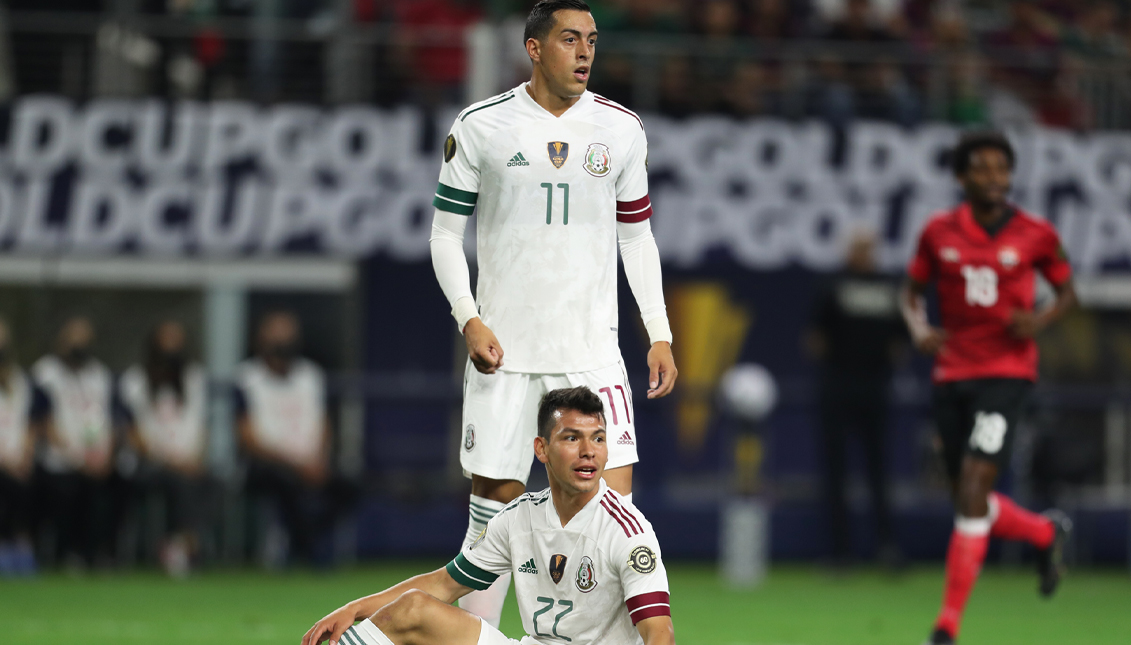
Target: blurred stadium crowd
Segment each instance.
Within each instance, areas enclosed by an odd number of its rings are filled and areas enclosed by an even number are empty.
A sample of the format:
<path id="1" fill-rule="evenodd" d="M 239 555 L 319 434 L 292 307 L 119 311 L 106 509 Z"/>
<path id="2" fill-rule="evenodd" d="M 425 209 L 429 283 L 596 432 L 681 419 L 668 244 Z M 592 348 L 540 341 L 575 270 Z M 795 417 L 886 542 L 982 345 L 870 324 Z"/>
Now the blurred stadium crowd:
<path id="1" fill-rule="evenodd" d="M 245 535 L 256 543 L 251 549 L 270 567 L 288 559 L 324 563 L 331 556 L 315 552 L 320 531 L 335 524 L 357 494 L 350 484 L 335 474 L 329 460 L 331 441 L 322 368 L 299 354 L 300 330 L 297 318 L 287 311 L 273 311 L 261 317 L 255 335 L 255 354 L 239 366 L 234 386 L 234 416 L 241 459 L 240 491 L 229 491 L 227 484 L 213 478 L 207 462 L 210 392 L 203 367 L 188 355 L 185 327 L 172 319 L 158 324 L 144 341 L 143 360 L 114 375 L 92 350 L 96 339 L 92 321 L 83 315 L 67 319 L 58 331 L 54 349 L 25 370 L 14 361 L 14 339 L 6 322 L 0 321 L 0 577 L 30 575 L 41 565 L 83 569 L 158 560 L 170 575 L 186 575 L 201 558 L 217 554 L 215 535 L 228 496 L 235 492 L 246 507 L 239 515 L 253 524 Z"/>
<path id="2" fill-rule="evenodd" d="M 927 120 L 947 120 L 959 124 L 1042 124 L 1073 129 L 1128 126 L 1131 40 L 1131 5 L 1120 0 L 1013 0 L 595 0 L 590 4 L 602 34 L 602 62 L 594 69 L 593 90 L 638 109 L 679 117 L 698 113 L 823 119 L 839 124 L 855 117 L 912 125 Z M 503 59 L 498 92 L 520 81 L 529 68 L 521 44 L 522 21 L 532 1 L 508 0 L 108 0 L 101 5 L 77 0 L 15 0 L 9 2 L 15 86 L 20 93 L 50 91 L 81 98 L 92 95 L 149 95 L 209 99 L 242 98 L 329 103 L 358 101 L 391 105 L 410 102 L 432 105 L 463 102 L 470 57 L 468 35 L 474 26 L 490 25 Z M 121 60 L 84 73 L 81 63 L 92 55 Z"/>

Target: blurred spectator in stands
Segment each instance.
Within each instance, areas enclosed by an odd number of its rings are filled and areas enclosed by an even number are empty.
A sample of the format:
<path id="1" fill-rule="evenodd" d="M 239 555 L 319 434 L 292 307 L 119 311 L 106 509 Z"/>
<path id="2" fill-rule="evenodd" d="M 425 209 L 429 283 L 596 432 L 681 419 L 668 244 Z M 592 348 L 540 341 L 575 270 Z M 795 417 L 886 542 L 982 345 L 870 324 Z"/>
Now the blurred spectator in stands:
<path id="1" fill-rule="evenodd" d="M 738 65 L 730 82 L 726 85 L 724 95 L 724 111 L 728 114 L 740 118 L 768 115 L 782 115 L 781 99 L 773 89 L 772 73 L 767 66 L 757 61 L 745 61 Z"/>
<path id="2" fill-rule="evenodd" d="M 843 127 L 854 116 L 856 109 L 856 98 L 852 87 L 847 81 L 845 67 L 841 61 L 835 57 L 826 55 L 817 59 L 804 91 L 806 111 L 808 116 L 822 119 L 835 127 Z"/>
<path id="3" fill-rule="evenodd" d="M 826 93 L 835 103 L 835 107 L 827 107 L 825 112 L 836 111 L 835 115 L 826 114 L 825 118 L 835 123 L 843 120 L 846 114 L 863 118 L 891 120 L 908 126 L 919 118 L 919 100 L 900 68 L 889 59 L 875 60 L 876 54 L 868 49 L 852 49 L 843 52 L 849 58 L 840 71 L 835 72 L 826 64 L 821 76 L 831 77 L 834 84 Z M 877 17 L 869 0 L 847 0 L 842 17 L 831 25 L 825 36 L 830 41 L 849 46 L 871 46 L 897 43 L 898 39 Z M 845 100 L 844 93 L 852 93 L 851 100 Z"/>
<path id="4" fill-rule="evenodd" d="M 193 557 L 197 551 L 204 490 L 204 460 L 206 444 L 206 379 L 202 368 L 186 358 L 186 333 L 179 322 L 167 321 L 157 326 L 148 338 L 143 364 L 131 366 L 122 376 L 119 384 L 121 400 L 127 413 L 130 440 L 142 459 L 139 475 L 141 491 L 154 491 L 163 500 L 166 522 L 160 553 L 161 562 L 167 573 L 178 578 L 189 573 Z"/>
<path id="5" fill-rule="evenodd" d="M 832 545 L 832 565 L 846 565 L 851 558 L 849 518 L 847 500 L 847 446 L 850 434 L 855 433 L 860 438 L 866 460 L 866 479 L 871 497 L 880 561 L 887 566 L 898 567 L 903 560 L 891 523 L 886 456 L 886 443 L 889 405 L 888 396 L 893 365 L 900 352 L 904 336 L 897 300 L 899 287 L 894 280 L 878 271 L 875 259 L 876 238 L 871 232 L 859 232 L 851 239 L 844 271 L 833 276 L 818 292 L 805 344 L 811 356 L 820 362 L 820 423 L 824 447 L 824 487 Z"/>
<path id="6" fill-rule="evenodd" d="M 46 441 L 41 463 L 43 501 L 36 505 L 46 512 L 55 542 L 50 557 L 63 557 L 76 564 L 75 556 L 81 556 L 87 565 L 102 563 L 110 557 L 114 527 L 110 482 L 115 443 L 112 428 L 113 379 L 110 370 L 91 354 L 96 332 L 86 317 L 75 317 L 66 321 L 59 331 L 55 353 L 45 356 L 35 363 L 31 371 L 34 380 L 45 396 L 50 415 L 44 431 Z"/>
<path id="7" fill-rule="evenodd" d="M 986 124 L 988 116 L 985 98 L 984 77 L 983 73 L 985 64 L 980 55 L 973 51 L 967 51 L 952 58 L 948 64 L 948 81 L 946 117 L 950 122 L 960 125 L 971 125 Z"/>
<path id="8" fill-rule="evenodd" d="M 676 118 L 684 118 L 694 113 L 698 107 L 692 76 L 692 69 L 688 60 L 681 56 L 672 56 L 665 60 L 662 67 L 659 88 L 659 109 L 662 114 Z"/>
<path id="9" fill-rule="evenodd" d="M 827 25 L 842 19 L 852 10 L 848 7 L 852 0 L 811 0 L 814 17 L 818 22 Z M 879 23 L 887 24 L 901 14 L 902 6 L 907 0 L 872 0 L 868 3 L 870 16 Z"/>
<path id="10" fill-rule="evenodd" d="M 300 330 L 298 320 L 290 312 L 274 312 L 266 315 L 259 323 L 255 343 L 256 356 L 240 364 L 237 375 L 237 420 L 240 442 L 247 459 L 247 492 L 250 497 L 274 502 L 278 507 L 290 541 L 290 553 L 299 558 L 312 558 L 316 529 L 326 528 L 317 518 L 322 508 L 321 491 L 328 475 L 329 425 L 325 403 L 325 379 L 320 367 L 300 356 Z"/>
<path id="11" fill-rule="evenodd" d="M 846 0 L 843 15 L 832 23 L 824 35 L 827 40 L 850 43 L 887 43 L 896 39 L 893 34 L 875 14 L 870 0 Z"/>
<path id="12" fill-rule="evenodd" d="M 610 0 L 605 2 L 590 2 L 593 14 L 599 30 L 607 32 L 665 33 L 676 33 L 685 30 L 686 20 L 684 3 L 679 0 Z"/>
<path id="13" fill-rule="evenodd" d="M 747 27 L 745 31 L 756 39 L 766 42 L 780 42 L 798 36 L 802 31 L 802 24 L 806 17 L 807 3 L 803 2 L 787 2 L 787 0 L 751 0 L 749 15 L 746 21 Z"/>
<path id="14" fill-rule="evenodd" d="M 697 4 L 694 19 L 697 29 L 704 37 L 704 43 L 695 50 L 694 90 L 704 105 L 712 110 L 725 111 L 727 87 L 735 68 L 736 40 L 739 36 L 742 23 L 739 9 L 735 0 L 709 0 Z"/>
<path id="15" fill-rule="evenodd" d="M 397 12 L 398 34 L 401 40 L 402 57 L 408 61 L 411 79 L 416 87 L 417 99 L 427 106 L 464 102 L 463 82 L 467 73 L 467 55 L 463 33 L 482 17 L 480 3 L 474 0 L 413 0 L 399 3 Z"/>
<path id="16" fill-rule="evenodd" d="M 1008 3 L 1009 19 L 1005 28 L 988 34 L 985 44 L 995 47 L 1016 49 L 1018 54 L 1024 55 L 1034 62 L 1044 63 L 1057 46 L 1057 23 L 1042 11 L 1038 3 L 1025 0 L 1013 0 Z"/>
<path id="17" fill-rule="evenodd" d="M 1087 61 L 1110 61 L 1127 59 L 1128 47 L 1118 32 L 1119 8 L 1114 2 L 1102 0 L 1095 2 L 1090 2 L 1081 12 L 1074 24 L 1062 31 L 1062 43 L 1067 51 Z"/>
<path id="18" fill-rule="evenodd" d="M 908 82 L 899 66 L 889 59 L 880 59 L 866 68 L 862 86 L 858 92 L 856 117 L 866 119 L 891 121 L 906 127 L 916 124 L 922 116 L 921 103 L 917 92 Z"/>
<path id="19" fill-rule="evenodd" d="M 0 320 L 0 577 L 29 575 L 35 572 L 36 566 L 31 539 L 32 474 L 38 426 L 36 419 L 42 408 L 41 395 L 15 360 L 9 328 L 5 321 Z"/>
<path id="20" fill-rule="evenodd" d="M 633 103 L 633 89 L 635 78 L 635 68 L 630 57 L 619 52 L 604 53 L 602 62 L 596 68 L 593 81 L 590 85 L 590 89 L 594 92 L 623 105 L 632 107 Z M 527 67 L 529 67 L 529 59 L 527 59 Z"/>
<path id="21" fill-rule="evenodd" d="M 989 34 L 984 42 L 990 49 L 991 57 L 1002 61 L 993 67 L 995 84 L 1004 84 L 1022 99 L 1031 102 L 1035 99 L 1034 88 L 1055 64 L 1058 44 L 1058 24 L 1042 11 L 1036 2 L 1013 0 L 1009 5 L 1009 22 L 1005 28 Z"/>
<path id="22" fill-rule="evenodd" d="M 1065 59 L 1048 82 L 1043 88 L 1042 97 L 1037 106 L 1037 117 L 1040 123 L 1050 127 L 1074 130 L 1084 130 L 1092 127 L 1091 108 L 1080 95 L 1078 77 L 1080 63 Z"/>
<path id="23" fill-rule="evenodd" d="M 933 45 L 942 50 L 963 50 L 968 49 L 971 43 L 969 27 L 961 7 L 952 2 L 936 3 L 930 17 L 928 38 Z"/>
<path id="24" fill-rule="evenodd" d="M 1042 99 L 1041 92 L 1047 88 L 1047 80 L 1056 63 L 1058 42 L 1057 37 L 1058 25 L 1034 2 L 1014 0 L 1008 4 L 1009 20 L 1005 28 L 988 34 L 984 39 L 990 61 L 987 105 L 991 124 L 996 128 L 1030 125 L 1036 121 L 1036 107 Z"/>

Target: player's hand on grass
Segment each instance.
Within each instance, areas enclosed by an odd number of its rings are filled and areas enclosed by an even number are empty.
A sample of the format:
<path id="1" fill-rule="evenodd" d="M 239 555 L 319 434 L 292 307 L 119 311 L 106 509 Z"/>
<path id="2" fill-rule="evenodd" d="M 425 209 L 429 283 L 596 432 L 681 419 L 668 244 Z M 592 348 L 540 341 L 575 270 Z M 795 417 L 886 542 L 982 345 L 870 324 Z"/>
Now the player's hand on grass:
<path id="1" fill-rule="evenodd" d="M 469 320 L 464 329 L 464 334 L 470 359 L 478 371 L 484 374 L 492 374 L 503 365 L 503 350 L 498 340 L 492 331 L 484 324 L 480 318 L 476 317 Z"/>
<path id="2" fill-rule="evenodd" d="M 1009 330 L 1012 335 L 1017 338 L 1026 339 L 1035 337 L 1043 328 L 1042 319 L 1039 315 L 1031 311 L 1019 310 L 1013 310 L 1010 321 L 1008 325 Z"/>
<path id="3" fill-rule="evenodd" d="M 944 344 L 947 338 L 947 333 L 943 330 L 939 328 L 931 326 L 926 326 L 921 330 L 913 334 L 913 342 L 917 350 L 928 355 L 934 355 L 938 353 Z"/>
<path id="4" fill-rule="evenodd" d="M 670 394 L 674 386 L 678 374 L 670 344 L 664 341 L 659 341 L 652 344 L 647 359 L 650 372 L 649 379 L 649 389 L 647 393 L 647 399 L 661 398 Z"/>
<path id="5" fill-rule="evenodd" d="M 347 604 L 326 616 L 315 624 L 303 637 L 300 645 L 317 645 L 326 640 L 332 645 L 337 645 L 343 633 L 353 626 L 356 616 L 351 606 Z"/>

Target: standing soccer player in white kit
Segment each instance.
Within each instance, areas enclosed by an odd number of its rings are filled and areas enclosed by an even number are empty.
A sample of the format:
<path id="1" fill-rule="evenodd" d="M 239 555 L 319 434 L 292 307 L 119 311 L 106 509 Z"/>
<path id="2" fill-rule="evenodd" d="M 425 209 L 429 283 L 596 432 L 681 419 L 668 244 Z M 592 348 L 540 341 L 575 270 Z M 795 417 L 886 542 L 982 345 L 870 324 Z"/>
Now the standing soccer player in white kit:
<path id="1" fill-rule="evenodd" d="M 647 189 L 647 143 L 641 120 L 632 112 L 586 90 L 597 40 L 596 26 L 586 3 L 579 0 L 542 0 L 532 10 L 526 23 L 525 44 L 534 68 L 530 82 L 468 108 L 458 116 L 445 143 L 431 243 L 435 272 L 466 342 L 470 358 L 465 378 L 461 464 L 472 479 L 469 527 L 463 544 L 469 545 L 503 506 L 523 493 L 533 457 L 534 418 L 540 397 L 551 389 L 585 385 L 598 394 L 604 403 L 609 435 L 607 485 L 630 499 L 632 464 L 638 461 L 631 395 L 618 345 L 617 256 L 618 239 L 626 274 L 650 338 L 648 399 L 670 394 L 677 375 L 663 295 L 659 254 L 648 221 L 652 212 Z M 489 590 L 466 597 L 460 605 L 497 625 L 510 578 L 504 574 Z M 468 217 L 477 210 L 478 296 L 473 298 L 463 242 Z"/>
<path id="2" fill-rule="evenodd" d="M 586 386 L 553 390 L 543 397 L 537 409 L 536 438 L 530 443 L 539 461 L 545 464 L 550 487 L 540 492 L 522 495 L 497 514 L 473 542 L 445 567 L 407 580 L 385 591 L 355 600 L 321 619 L 304 635 L 301 645 L 317 645 L 327 639 L 331 645 L 539 645 L 547 643 L 569 643 L 573 645 L 675 645 L 666 572 L 653 528 L 634 506 L 600 479 L 607 459 L 605 404 Z M 473 589 L 485 589 L 504 572 L 514 573 L 517 599 L 526 635 L 521 642 L 508 638 L 483 619 L 450 605 Z"/>

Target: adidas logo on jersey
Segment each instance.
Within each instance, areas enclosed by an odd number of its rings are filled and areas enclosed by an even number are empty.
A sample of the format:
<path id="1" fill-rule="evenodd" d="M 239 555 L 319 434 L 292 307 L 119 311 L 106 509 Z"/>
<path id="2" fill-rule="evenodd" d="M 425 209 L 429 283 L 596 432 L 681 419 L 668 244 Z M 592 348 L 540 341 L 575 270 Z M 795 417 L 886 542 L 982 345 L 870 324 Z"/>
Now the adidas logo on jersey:
<path id="1" fill-rule="evenodd" d="M 620 437 L 617 442 L 618 445 L 634 445 L 634 442 L 629 433 L 626 430 Z"/>
<path id="2" fill-rule="evenodd" d="M 537 575 L 538 571 L 535 562 L 533 558 L 531 558 L 517 569 L 519 573 L 528 573 Z"/>
<path id="3" fill-rule="evenodd" d="M 521 152 L 519 152 L 509 161 L 507 165 L 508 167 L 523 166 L 529 166 L 530 164 L 525 158 Z"/>

